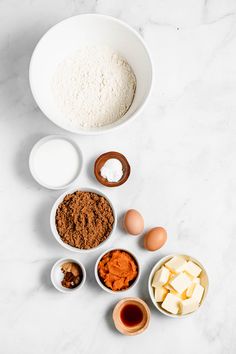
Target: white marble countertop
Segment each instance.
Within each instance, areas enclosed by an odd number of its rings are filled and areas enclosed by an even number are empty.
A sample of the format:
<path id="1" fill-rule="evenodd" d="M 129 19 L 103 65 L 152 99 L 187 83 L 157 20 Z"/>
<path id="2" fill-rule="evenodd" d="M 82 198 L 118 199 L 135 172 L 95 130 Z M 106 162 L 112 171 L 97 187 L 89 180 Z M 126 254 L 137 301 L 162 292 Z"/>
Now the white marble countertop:
<path id="1" fill-rule="evenodd" d="M 5 354 L 130 354 L 174 353 L 183 354 L 232 354 L 236 352 L 235 328 L 236 324 L 236 267 L 235 260 L 236 238 L 236 98 L 236 0 L 123 0 L 80 0 L 1 0 L 0 5 L 0 198 L 1 233 L 0 262 L 0 322 L 1 336 L 0 353 Z M 133 173 L 128 182 L 120 188 L 109 190 L 102 188 L 115 203 L 119 216 L 129 207 L 140 209 L 145 217 L 146 227 L 162 225 L 168 229 L 169 240 L 160 252 L 150 253 L 142 249 L 140 239 L 127 236 L 118 227 L 113 245 L 127 247 L 138 255 L 143 270 L 140 283 L 129 294 L 147 299 L 152 311 L 150 328 L 143 335 L 131 338 L 122 336 L 114 330 L 111 319 L 113 305 L 123 296 L 113 296 L 102 291 L 96 284 L 93 273 L 94 264 L 99 253 L 78 256 L 87 268 L 88 281 L 79 294 L 65 295 L 58 292 L 50 284 L 49 275 L 52 264 L 59 258 L 70 254 L 53 239 L 49 227 L 49 212 L 53 202 L 60 192 L 45 190 L 35 183 L 28 170 L 28 154 L 34 142 L 44 135 L 63 132 L 45 117 L 33 101 L 28 82 L 28 65 L 34 47 L 41 36 L 50 26 L 69 16 L 87 12 L 94 12 L 112 15 L 127 22 L 141 33 L 150 48 L 156 72 L 155 85 L 150 99 L 141 116 L 127 128 L 104 136 L 83 137 L 72 135 L 84 151 L 85 167 L 80 179 L 80 186 L 100 187 L 92 177 L 91 168 L 94 159 L 98 154 L 111 149 L 123 152 L 130 161 Z M 210 291 L 204 307 L 191 317 L 181 320 L 170 319 L 158 313 L 150 303 L 146 285 L 148 274 L 152 266 L 159 258 L 173 252 L 187 253 L 199 259 L 208 269 L 210 280 Z"/>

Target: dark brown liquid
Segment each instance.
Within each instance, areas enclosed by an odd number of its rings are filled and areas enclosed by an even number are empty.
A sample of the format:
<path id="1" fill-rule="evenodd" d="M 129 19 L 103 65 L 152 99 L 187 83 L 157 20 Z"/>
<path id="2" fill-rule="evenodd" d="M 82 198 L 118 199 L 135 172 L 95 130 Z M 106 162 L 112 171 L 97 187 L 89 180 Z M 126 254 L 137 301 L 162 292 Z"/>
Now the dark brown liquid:
<path id="1" fill-rule="evenodd" d="M 132 327 L 137 325 L 142 322 L 143 318 L 143 313 L 142 311 L 137 305 L 133 304 L 126 304 L 122 309 L 120 313 L 120 316 L 121 320 L 124 324 L 126 326 Z"/>

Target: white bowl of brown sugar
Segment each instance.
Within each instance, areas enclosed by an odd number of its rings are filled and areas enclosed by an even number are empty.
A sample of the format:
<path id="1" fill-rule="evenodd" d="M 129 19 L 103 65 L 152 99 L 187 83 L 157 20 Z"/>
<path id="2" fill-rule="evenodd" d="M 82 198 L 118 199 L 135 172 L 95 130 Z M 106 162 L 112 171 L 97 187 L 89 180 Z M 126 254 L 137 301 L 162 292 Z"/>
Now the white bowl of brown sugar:
<path id="1" fill-rule="evenodd" d="M 75 252 L 87 252 L 96 250 L 110 241 L 115 229 L 117 221 L 116 213 L 113 205 L 109 198 L 97 189 L 87 188 L 73 188 L 64 193 L 57 199 L 52 208 L 50 218 L 50 223 L 52 232 L 56 240 L 66 249 Z"/>

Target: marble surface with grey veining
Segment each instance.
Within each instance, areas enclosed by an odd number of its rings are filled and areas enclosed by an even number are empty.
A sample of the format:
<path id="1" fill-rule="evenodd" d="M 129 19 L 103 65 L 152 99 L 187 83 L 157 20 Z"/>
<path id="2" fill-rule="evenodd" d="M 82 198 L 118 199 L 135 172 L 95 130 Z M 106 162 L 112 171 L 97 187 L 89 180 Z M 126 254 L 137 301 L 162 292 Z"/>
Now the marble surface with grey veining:
<path id="1" fill-rule="evenodd" d="M 234 354 L 236 350 L 236 215 L 236 0 L 230 0 L 50 0 L 0 0 L 0 268 L 0 350 L 1 354 L 166 354 Z M 142 266 L 140 283 L 127 295 L 141 297 L 147 301 L 152 311 L 150 327 L 143 335 L 131 338 L 125 337 L 115 331 L 111 318 L 112 309 L 121 295 L 114 296 L 106 293 L 97 286 L 93 273 L 94 263 L 100 252 L 78 256 L 87 269 L 88 280 L 81 292 L 70 295 L 61 294 L 52 287 L 49 276 L 52 265 L 57 259 L 70 254 L 53 239 L 49 226 L 50 207 L 61 192 L 42 189 L 31 177 L 28 167 L 28 155 L 33 144 L 42 136 L 63 132 L 45 117 L 32 98 L 28 80 L 28 70 L 31 54 L 37 42 L 47 29 L 61 20 L 76 14 L 93 12 L 110 15 L 125 21 L 142 35 L 151 52 L 155 69 L 155 82 L 150 100 L 139 118 L 130 124 L 129 129 L 121 129 L 103 136 L 73 136 L 83 151 L 85 160 L 84 169 L 79 181 L 80 186 L 99 187 L 113 200 L 120 218 L 127 208 L 137 208 L 144 214 L 146 228 L 162 224 L 168 231 L 168 243 L 158 252 L 150 254 L 142 248 L 142 238 L 129 237 L 118 226 L 112 246 L 125 247 L 137 254 Z M 170 319 L 157 312 L 150 302 L 147 290 L 147 278 L 153 264 L 163 256 L 173 252 L 187 253 L 199 259 L 207 268 L 210 279 L 210 289 L 205 305 L 194 316 L 181 320 Z M 108 190 L 98 185 L 92 175 L 92 165 L 96 156 L 111 149 L 123 152 L 128 158 L 132 167 L 132 175 L 124 187 Z"/>

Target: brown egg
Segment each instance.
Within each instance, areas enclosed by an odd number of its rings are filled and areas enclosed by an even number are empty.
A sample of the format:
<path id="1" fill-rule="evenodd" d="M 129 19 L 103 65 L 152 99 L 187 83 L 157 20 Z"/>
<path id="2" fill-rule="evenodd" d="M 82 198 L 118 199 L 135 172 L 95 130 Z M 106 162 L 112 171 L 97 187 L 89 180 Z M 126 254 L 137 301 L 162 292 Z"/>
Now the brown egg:
<path id="1" fill-rule="evenodd" d="M 134 209 L 131 209 L 127 211 L 124 217 L 124 227 L 127 232 L 132 235 L 138 235 L 142 233 L 144 229 L 144 221 L 143 217 L 138 211 Z"/>
<path id="2" fill-rule="evenodd" d="M 166 230 L 162 227 L 156 227 L 151 229 L 145 234 L 144 239 L 144 246 L 147 250 L 151 251 L 155 251 L 159 249 L 166 243 L 167 239 L 167 234 Z"/>

